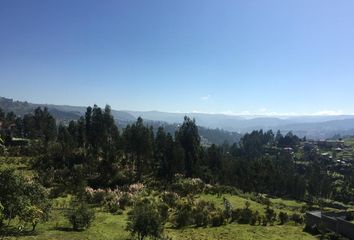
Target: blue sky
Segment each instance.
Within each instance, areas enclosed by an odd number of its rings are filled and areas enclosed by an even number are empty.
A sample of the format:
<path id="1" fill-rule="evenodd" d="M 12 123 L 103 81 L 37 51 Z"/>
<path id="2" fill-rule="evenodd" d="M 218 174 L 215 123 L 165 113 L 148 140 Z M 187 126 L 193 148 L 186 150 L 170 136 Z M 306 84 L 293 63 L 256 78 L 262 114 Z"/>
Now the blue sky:
<path id="1" fill-rule="evenodd" d="M 115 109 L 226 113 L 235 114 L 317 114 L 354 113 L 354 0 L 335 1 L 331 0 L 249 0 L 245 1 L 227 0 L 158 0 L 115 0 L 109 1 L 35 0 L 31 1 L 1 0 L 0 5 L 0 96 L 33 102 L 76 105 L 109 104 Z"/>

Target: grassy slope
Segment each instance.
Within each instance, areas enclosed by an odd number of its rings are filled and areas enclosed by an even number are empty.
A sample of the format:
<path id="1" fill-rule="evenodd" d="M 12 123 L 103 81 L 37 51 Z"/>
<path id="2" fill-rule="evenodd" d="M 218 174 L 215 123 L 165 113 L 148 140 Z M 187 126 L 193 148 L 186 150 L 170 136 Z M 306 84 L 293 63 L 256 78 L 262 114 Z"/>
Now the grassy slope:
<path id="1" fill-rule="evenodd" d="M 292 200 L 286 200 L 277 198 L 275 199 L 270 199 L 272 204 L 272 208 L 278 213 L 281 211 L 286 212 L 289 214 L 300 211 L 301 207 L 305 205 L 304 203 L 299 202 Z M 244 208 L 247 201 L 251 204 L 250 208 L 255 211 L 259 211 L 261 214 L 265 214 L 264 213 L 265 206 L 257 202 L 252 201 L 241 197 L 239 196 L 233 196 L 229 194 L 224 194 L 223 196 L 230 201 L 231 204 L 233 208 Z M 219 198 L 214 195 L 206 194 L 208 195 L 203 195 L 199 196 L 200 198 L 201 199 L 210 201 L 214 202 L 217 207 L 223 208 L 223 199 L 224 198 L 220 197 Z"/>
<path id="2" fill-rule="evenodd" d="M 50 222 L 39 224 L 35 233 L 21 236 L 8 236 L 3 239 L 10 240 L 91 240 L 125 240 L 130 239 L 129 232 L 125 231 L 127 212 L 126 210 L 123 215 L 114 215 L 103 212 L 99 209 L 96 209 L 96 219 L 88 230 L 80 232 L 71 231 L 69 222 L 65 218 L 62 211 L 57 209 L 61 207 L 59 202 L 64 202 L 68 203 L 69 199 L 63 198 L 59 198 L 54 201 L 54 206 L 57 210 L 53 210 Z M 291 224 L 282 226 L 278 225 L 272 226 L 255 226 L 235 224 L 230 224 L 215 228 L 187 228 L 180 230 L 169 228 L 168 223 L 165 232 L 168 236 L 175 240 L 180 239 L 211 240 L 217 239 L 221 240 L 236 239 L 244 240 L 256 239 L 314 239 L 316 238 L 306 233 L 302 232 L 302 226 L 295 226 Z M 0 157 L 0 166 L 14 166 L 26 176 L 30 177 L 34 174 L 27 166 L 30 159 L 17 157 L 7 157 L 9 158 Z M 274 208 L 276 212 L 283 211 L 291 213 L 298 210 L 303 204 L 298 202 L 280 199 L 271 199 Z M 251 203 L 250 209 L 257 210 L 261 213 L 264 213 L 264 206 L 256 202 L 237 196 L 226 194 L 225 196 L 230 202 L 234 208 L 244 208 L 246 200 Z M 198 198 L 214 202 L 216 206 L 223 208 L 223 198 L 208 194 L 199 195 Z M 17 225 L 17 221 L 13 221 L 14 226 Z"/>
<path id="3" fill-rule="evenodd" d="M 220 239 L 218 240 L 241 239 L 249 240 L 252 239 L 256 240 L 267 239 L 290 239 L 294 240 L 298 239 L 311 240 L 316 239 L 316 238 L 306 233 L 302 232 L 301 228 L 296 226 L 270 226 L 266 227 L 260 226 L 255 226 L 234 224 L 231 224 L 216 228 L 198 228 L 196 229 L 190 228 L 179 231 L 173 231 L 169 229 L 166 230 L 167 234 L 174 239 L 209 240 Z"/>
<path id="4" fill-rule="evenodd" d="M 70 225 L 61 212 L 56 210 L 53 213 L 52 219 L 48 222 L 43 224 L 39 224 L 35 234 L 25 236 L 15 237 L 8 237 L 4 238 L 13 240 L 16 239 L 27 240 L 31 239 L 40 240 L 49 240 L 53 239 L 58 240 L 93 240 L 97 239 L 108 240 L 113 240 L 128 239 L 129 233 L 124 230 L 126 221 L 126 215 L 115 216 L 107 213 L 101 212 L 98 209 L 96 212 L 96 217 L 90 228 L 88 230 L 79 232 L 71 231 Z"/>
<path id="5" fill-rule="evenodd" d="M 129 239 L 129 233 L 124 230 L 126 225 L 126 210 L 123 215 L 116 216 L 96 209 L 96 218 L 89 230 L 81 232 L 76 232 L 70 231 L 70 225 L 64 217 L 61 211 L 57 210 L 53 211 L 53 215 L 50 222 L 39 225 L 35 235 L 29 236 L 22 236 L 18 238 L 12 237 L 5 238 L 10 240 L 18 239 L 23 240 L 27 240 L 31 239 L 36 240 L 82 240 L 86 239 L 123 240 Z M 317 239 L 306 233 L 302 232 L 302 226 L 296 226 L 291 223 L 283 226 L 278 225 L 265 227 L 261 226 L 255 226 L 235 224 L 230 224 L 215 228 L 187 228 L 180 230 L 173 229 L 166 226 L 165 233 L 174 240 L 181 239 L 211 240 L 214 239 L 226 240 L 231 239 L 282 239 Z M 274 199 L 271 201 L 275 204 L 281 203 L 282 210 L 291 213 L 290 209 L 293 207 L 301 207 L 302 204 L 292 201 L 284 201 L 280 199 Z M 238 196 L 224 195 L 230 201 L 234 208 L 242 208 L 247 200 Z M 222 207 L 222 198 L 211 195 L 201 195 L 199 199 L 203 199 L 215 202 L 216 205 Z M 263 212 L 264 206 L 253 201 L 249 201 L 252 209 Z M 274 205 L 277 212 L 281 210 Z"/>

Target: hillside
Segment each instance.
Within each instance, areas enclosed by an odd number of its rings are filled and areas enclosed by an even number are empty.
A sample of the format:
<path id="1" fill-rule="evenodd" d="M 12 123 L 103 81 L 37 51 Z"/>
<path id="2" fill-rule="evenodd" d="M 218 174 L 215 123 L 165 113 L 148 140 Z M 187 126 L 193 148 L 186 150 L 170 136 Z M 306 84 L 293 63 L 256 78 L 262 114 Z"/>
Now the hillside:
<path id="1" fill-rule="evenodd" d="M 208 240 L 215 239 L 316 239 L 316 235 L 326 239 L 334 234 L 329 231 L 337 231 L 344 236 L 350 236 L 346 230 L 329 227 L 325 230 L 317 226 L 323 216 L 317 213 L 322 210 L 327 214 L 338 214 L 339 224 L 350 227 L 354 216 L 353 207 L 353 156 L 352 139 L 325 141 L 307 141 L 295 135 L 257 131 L 245 134 L 237 145 L 209 145 L 200 135 L 223 136 L 228 133 L 221 130 L 211 130 L 199 128 L 194 120 L 186 117 L 180 126 L 153 121 L 145 121 L 141 118 L 122 129 L 118 128 L 109 108 L 93 107 L 85 112 L 85 118 L 65 124 L 58 125 L 54 117 L 45 109 L 36 109 L 35 114 L 17 118 L 1 115 L 1 124 L 12 128 L 2 128 L 1 138 L 6 139 L 0 147 L 0 235 L 5 239 L 108 239 L 192 239 Z M 311 217 L 316 213 L 316 221 Z"/>
<path id="2" fill-rule="evenodd" d="M 244 116 L 238 116 L 219 114 L 191 113 L 174 113 L 154 111 L 144 111 L 112 110 L 112 114 L 117 121 L 119 125 L 123 127 L 141 117 L 154 125 L 165 124 L 177 125 L 183 122 L 183 119 L 186 115 L 196 120 L 199 126 L 209 129 L 221 129 L 230 132 L 234 132 L 230 135 L 237 135 L 236 132 L 241 134 L 261 129 L 266 130 L 273 130 L 274 133 L 279 130 L 284 133 L 291 131 L 300 137 L 305 137 L 316 139 L 321 139 L 330 138 L 336 135 L 346 136 L 354 134 L 354 116 L 350 115 L 326 116 Z M 12 111 L 16 114 L 22 116 L 33 111 L 37 107 L 47 107 L 49 111 L 57 120 L 66 122 L 72 120 L 78 119 L 86 111 L 86 107 L 80 106 L 73 106 L 46 104 L 36 104 L 27 102 L 15 101 L 11 99 L 0 97 L 0 107 L 6 111 Z M 223 136 L 231 143 L 240 136 L 230 138 L 227 136 Z M 214 143 L 221 143 L 221 140 L 209 140 Z"/>
<path id="3" fill-rule="evenodd" d="M 76 120 L 85 114 L 87 107 L 47 104 L 36 104 L 27 102 L 15 101 L 11 99 L 0 97 L 0 108 L 7 112 L 14 112 L 18 116 L 23 116 L 32 113 L 38 107 L 47 107 L 49 111 L 57 121 L 67 123 L 72 120 Z M 207 145 L 216 144 L 220 145 L 226 142 L 232 144 L 239 141 L 242 135 L 236 132 L 232 132 L 217 128 L 215 129 L 199 126 L 199 132 L 202 138 L 203 145 Z M 120 128 L 123 128 L 132 123 L 141 115 L 134 115 L 126 111 L 122 111 L 112 110 L 112 115 Z M 158 127 L 164 127 L 166 131 L 173 135 L 179 125 L 173 122 L 169 124 L 167 121 L 151 120 L 147 117 L 146 124 L 153 127 L 157 131 Z M 183 120 L 184 115 L 180 115 L 181 121 Z"/>

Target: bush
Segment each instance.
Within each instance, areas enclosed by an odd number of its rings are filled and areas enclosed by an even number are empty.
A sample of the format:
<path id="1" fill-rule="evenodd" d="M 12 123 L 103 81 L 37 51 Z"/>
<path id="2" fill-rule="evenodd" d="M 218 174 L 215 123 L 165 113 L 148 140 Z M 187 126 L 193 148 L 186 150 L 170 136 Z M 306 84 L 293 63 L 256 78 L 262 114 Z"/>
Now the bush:
<path id="1" fill-rule="evenodd" d="M 268 219 L 264 216 L 261 217 L 262 225 L 263 226 L 267 226 L 268 222 Z"/>
<path id="2" fill-rule="evenodd" d="M 168 205 L 162 202 L 159 202 L 157 206 L 158 208 L 158 210 L 162 219 L 163 222 L 165 223 L 167 220 L 169 216 L 169 209 Z"/>
<path id="3" fill-rule="evenodd" d="M 289 217 L 287 213 L 285 212 L 281 212 L 278 214 L 278 218 L 279 220 L 281 225 L 282 225 L 289 221 Z"/>
<path id="4" fill-rule="evenodd" d="M 122 209 L 120 207 L 119 202 L 115 201 L 116 200 L 112 200 L 107 202 L 106 202 L 105 206 L 104 206 L 107 211 L 112 214 L 116 214 L 122 211 Z"/>
<path id="5" fill-rule="evenodd" d="M 88 228 L 95 217 L 94 210 L 90 209 L 86 202 L 77 202 L 73 201 L 71 205 L 71 209 L 67 212 L 66 217 L 68 219 L 72 226 L 75 231 L 82 230 L 84 230 Z"/>
<path id="6" fill-rule="evenodd" d="M 261 194 L 251 194 L 249 198 L 253 201 L 254 201 L 263 205 L 270 206 L 271 204 L 271 202 L 269 198 L 264 196 Z"/>
<path id="7" fill-rule="evenodd" d="M 325 233 L 321 234 L 320 240 L 344 240 L 347 238 L 345 238 L 340 235 L 333 232 L 327 232 L 329 233 Z"/>
<path id="8" fill-rule="evenodd" d="M 103 203 L 105 199 L 107 194 L 106 191 L 105 191 L 101 189 L 94 190 L 94 189 L 87 187 L 85 190 L 85 196 L 88 203 L 93 204 L 99 204 Z"/>
<path id="9" fill-rule="evenodd" d="M 179 202 L 178 200 L 176 207 L 173 220 L 173 223 L 176 228 L 179 228 L 187 226 L 193 224 L 193 220 L 192 205 L 191 203 L 185 200 L 180 200 Z"/>
<path id="10" fill-rule="evenodd" d="M 241 213 L 242 209 L 232 209 L 231 212 L 231 218 L 230 222 L 238 222 L 241 216 Z"/>
<path id="11" fill-rule="evenodd" d="M 240 211 L 240 216 L 238 220 L 239 223 L 243 224 L 247 224 L 251 223 L 251 219 L 253 214 L 251 209 L 248 207 L 250 207 L 250 203 L 248 201 L 245 203 L 245 207 Z"/>
<path id="12" fill-rule="evenodd" d="M 3 225 L 3 222 L 5 218 L 4 212 L 3 214 L 4 208 L 3 206 L 0 202 L 0 230 Z"/>
<path id="13" fill-rule="evenodd" d="M 164 229 L 165 217 L 161 213 L 157 203 L 152 200 L 146 198 L 136 202 L 132 210 L 128 213 L 128 217 L 127 230 L 129 230 L 133 236 L 137 235 L 139 239 L 143 239 L 146 237 L 157 238 L 161 237 Z"/>
<path id="14" fill-rule="evenodd" d="M 209 217 L 209 221 L 212 227 L 216 227 L 220 226 L 224 224 L 225 220 L 223 212 L 219 209 L 217 210 L 216 210 L 210 213 Z"/>
<path id="15" fill-rule="evenodd" d="M 346 216 L 346 220 L 349 221 L 353 221 L 354 219 L 354 212 L 347 212 Z"/>
<path id="16" fill-rule="evenodd" d="M 177 201 L 179 198 L 178 194 L 174 192 L 164 192 L 161 196 L 163 202 L 167 204 L 168 206 L 172 208 L 176 206 Z"/>
<path id="17" fill-rule="evenodd" d="M 194 194 L 201 193 L 203 190 L 205 186 L 204 182 L 201 179 L 197 178 L 179 178 L 172 186 L 174 190 L 178 193 L 183 196 L 187 196 L 189 194 Z"/>
<path id="18" fill-rule="evenodd" d="M 45 220 L 45 213 L 39 208 L 35 206 L 27 206 L 22 212 L 19 219 L 32 225 L 32 231 L 35 231 L 35 229 L 38 223 L 43 220 L 44 222 Z"/>
<path id="19" fill-rule="evenodd" d="M 243 208 L 240 213 L 240 219 L 239 217 L 238 223 L 245 224 L 250 224 L 251 222 L 252 217 L 253 213 L 251 209 L 247 208 Z"/>
<path id="20" fill-rule="evenodd" d="M 256 225 L 257 221 L 260 225 L 260 215 L 258 211 L 254 212 L 253 212 L 250 220 L 250 224 L 252 225 Z"/>
<path id="21" fill-rule="evenodd" d="M 224 197 L 223 200 L 224 209 L 223 214 L 224 212 L 224 216 L 226 219 L 230 219 L 232 215 L 232 206 L 230 202 Z"/>
<path id="22" fill-rule="evenodd" d="M 202 201 L 197 202 L 195 207 L 193 209 L 193 214 L 194 222 L 197 227 L 207 226 L 209 221 L 209 214 L 210 212 L 215 210 L 215 206 L 214 203 L 201 200 Z"/>
<path id="23" fill-rule="evenodd" d="M 121 195 L 121 196 L 118 201 L 119 205 L 119 207 L 123 210 L 125 210 L 126 207 L 131 205 L 132 201 L 131 199 L 131 195 L 129 193 L 125 192 Z"/>
<path id="24" fill-rule="evenodd" d="M 265 217 L 268 223 L 270 223 L 270 225 L 273 225 L 276 220 L 276 214 L 274 210 L 272 208 L 268 207 L 265 210 Z"/>
<path id="25" fill-rule="evenodd" d="M 209 219 L 209 212 L 205 209 L 197 209 L 199 210 L 195 210 L 193 216 L 195 225 L 198 227 L 206 227 L 208 225 Z"/>
<path id="26" fill-rule="evenodd" d="M 291 220 L 295 222 L 295 224 L 302 224 L 303 222 L 303 218 L 300 214 L 294 213 L 290 218 Z"/>
<path id="27" fill-rule="evenodd" d="M 47 190 L 37 182 L 28 180 L 18 173 L 15 169 L 9 168 L 0 169 L 0 200 L 1 204 L 0 209 L 0 223 L 5 220 L 10 221 L 16 218 L 24 222 L 28 222 L 32 224 L 32 229 L 34 229 L 38 222 L 43 221 L 47 221 L 49 217 L 51 206 Z"/>
<path id="28" fill-rule="evenodd" d="M 125 210 L 126 206 L 130 206 L 132 202 L 132 198 L 133 194 L 129 192 L 119 190 L 119 189 L 112 190 L 110 189 L 93 189 L 89 187 L 85 187 L 85 196 L 87 200 L 90 204 L 93 204 L 104 205 L 107 210 L 112 213 L 116 212 L 118 206 L 121 210 Z M 134 185 L 130 185 L 128 190 L 136 193 L 140 190 L 133 189 L 133 187 L 138 187 L 141 185 L 137 184 L 132 184 Z"/>
<path id="29" fill-rule="evenodd" d="M 100 191 L 95 192 L 95 193 L 92 198 L 91 201 L 91 203 L 98 204 L 102 204 L 104 201 L 107 194 L 105 191 L 102 190 Z"/>
<path id="30" fill-rule="evenodd" d="M 221 194 L 222 194 L 241 195 L 242 193 L 243 192 L 236 188 L 231 186 L 219 185 L 214 185 L 214 186 L 207 184 L 206 186 L 205 184 L 205 189 L 204 189 L 206 194 L 209 194 L 221 196 Z"/>

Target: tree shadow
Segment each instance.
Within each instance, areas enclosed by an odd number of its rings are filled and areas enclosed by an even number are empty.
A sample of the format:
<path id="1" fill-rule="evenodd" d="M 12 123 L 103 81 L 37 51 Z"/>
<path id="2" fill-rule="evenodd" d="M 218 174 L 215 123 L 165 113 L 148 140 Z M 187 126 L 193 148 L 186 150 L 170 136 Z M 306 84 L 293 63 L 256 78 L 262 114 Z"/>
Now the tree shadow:
<path id="1" fill-rule="evenodd" d="M 29 230 L 19 230 L 18 228 L 12 227 L 5 227 L 6 228 L 2 228 L 0 231 L 0 239 L 2 239 L 1 237 L 13 237 L 30 236 L 36 236 L 39 234 L 35 231 Z"/>
<path id="2" fill-rule="evenodd" d="M 69 227 L 54 227 L 53 230 L 61 231 L 66 232 L 80 232 L 84 230 L 74 230 L 73 228 Z"/>

